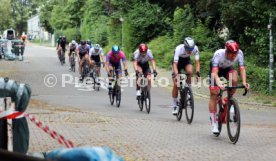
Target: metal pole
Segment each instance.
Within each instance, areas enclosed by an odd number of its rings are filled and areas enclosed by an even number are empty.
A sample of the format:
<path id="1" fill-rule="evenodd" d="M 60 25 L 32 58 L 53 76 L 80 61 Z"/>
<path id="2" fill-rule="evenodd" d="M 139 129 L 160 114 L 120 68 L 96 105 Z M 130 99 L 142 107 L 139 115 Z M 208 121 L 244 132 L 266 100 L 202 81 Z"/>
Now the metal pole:
<path id="1" fill-rule="evenodd" d="M 121 33 L 122 31 L 121 35 L 122 37 L 121 38 L 121 42 L 122 48 L 123 50 L 123 45 L 124 47 L 123 42 L 124 40 L 123 39 L 124 35 L 123 37 L 123 22 L 124 20 L 121 15 L 120 17 L 119 21 L 120 20 L 122 24 L 121 25 L 122 30 Z"/>
<path id="2" fill-rule="evenodd" d="M 270 54 L 269 63 L 270 72 L 269 73 L 269 93 L 272 94 L 272 90 L 273 90 L 272 88 L 274 80 L 273 64 L 274 62 L 273 47 L 273 41 L 272 26 L 272 16 L 270 13 L 269 22 L 268 28 L 269 30 L 269 34 L 270 32 L 269 37 L 270 45 L 269 50 Z"/>
<path id="3" fill-rule="evenodd" d="M 122 50 L 124 48 L 123 45 L 124 47 L 123 42 L 124 41 L 123 38 L 124 38 L 123 33 L 123 20 L 122 23 Z"/>

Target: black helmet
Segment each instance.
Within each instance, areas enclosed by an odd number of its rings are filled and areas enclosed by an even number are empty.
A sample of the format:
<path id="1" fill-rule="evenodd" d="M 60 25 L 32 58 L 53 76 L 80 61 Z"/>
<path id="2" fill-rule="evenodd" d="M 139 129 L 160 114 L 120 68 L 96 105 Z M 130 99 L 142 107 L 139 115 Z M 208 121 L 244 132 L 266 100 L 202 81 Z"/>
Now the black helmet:
<path id="1" fill-rule="evenodd" d="M 89 45 L 91 45 L 91 42 L 92 41 L 88 40 L 85 42 Z"/>
<path id="2" fill-rule="evenodd" d="M 86 43 L 86 41 L 85 40 L 81 40 L 80 43 L 81 45 L 85 45 Z"/>

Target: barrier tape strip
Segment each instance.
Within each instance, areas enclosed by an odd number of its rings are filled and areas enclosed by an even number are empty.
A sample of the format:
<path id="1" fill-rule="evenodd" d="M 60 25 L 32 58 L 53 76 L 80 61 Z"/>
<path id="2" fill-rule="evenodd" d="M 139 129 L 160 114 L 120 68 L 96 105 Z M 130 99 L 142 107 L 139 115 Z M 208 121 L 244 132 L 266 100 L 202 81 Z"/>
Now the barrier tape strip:
<path id="1" fill-rule="evenodd" d="M 68 148 L 73 148 L 74 146 L 72 141 L 65 139 L 63 135 L 58 134 L 55 130 L 51 130 L 48 125 L 42 125 L 44 124 L 40 121 L 39 121 L 33 116 L 23 112 L 13 111 L 9 110 L 7 111 L 0 111 L 0 120 L 3 119 L 16 119 L 24 117 L 24 116 L 30 119 L 30 121 L 34 123 L 35 125 L 41 129 L 46 133 L 50 135 L 53 139 L 57 140 L 59 143 L 64 145 Z"/>

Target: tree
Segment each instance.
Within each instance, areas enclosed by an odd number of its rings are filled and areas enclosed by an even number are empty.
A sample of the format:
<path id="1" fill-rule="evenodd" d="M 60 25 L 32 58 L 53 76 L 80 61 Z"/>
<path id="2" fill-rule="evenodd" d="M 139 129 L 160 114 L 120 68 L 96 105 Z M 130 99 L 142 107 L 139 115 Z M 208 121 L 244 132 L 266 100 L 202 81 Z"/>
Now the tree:
<path id="1" fill-rule="evenodd" d="M 11 6 L 10 4 L 10 0 L 0 0 L 0 16 L 1 14 L 0 19 L 0 31 L 3 31 L 11 27 L 10 25 L 11 21 L 11 15 L 10 10 Z"/>

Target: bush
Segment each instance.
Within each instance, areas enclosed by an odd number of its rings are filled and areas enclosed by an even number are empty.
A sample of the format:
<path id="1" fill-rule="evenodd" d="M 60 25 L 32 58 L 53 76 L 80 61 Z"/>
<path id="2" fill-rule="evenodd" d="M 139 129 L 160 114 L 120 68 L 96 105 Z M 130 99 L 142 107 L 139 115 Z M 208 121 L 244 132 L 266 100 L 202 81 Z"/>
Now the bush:
<path id="1" fill-rule="evenodd" d="M 167 36 L 161 36 L 151 41 L 148 45 L 151 50 L 152 50 L 156 63 L 158 66 L 166 69 L 170 69 L 171 67 L 171 62 L 173 58 L 174 53 L 174 49 L 175 47 L 173 43 L 173 40 Z"/>
<path id="2" fill-rule="evenodd" d="M 64 36 L 66 36 L 67 41 L 70 42 L 72 40 L 80 41 L 81 36 L 79 30 L 76 28 L 69 28 L 63 31 Z"/>

